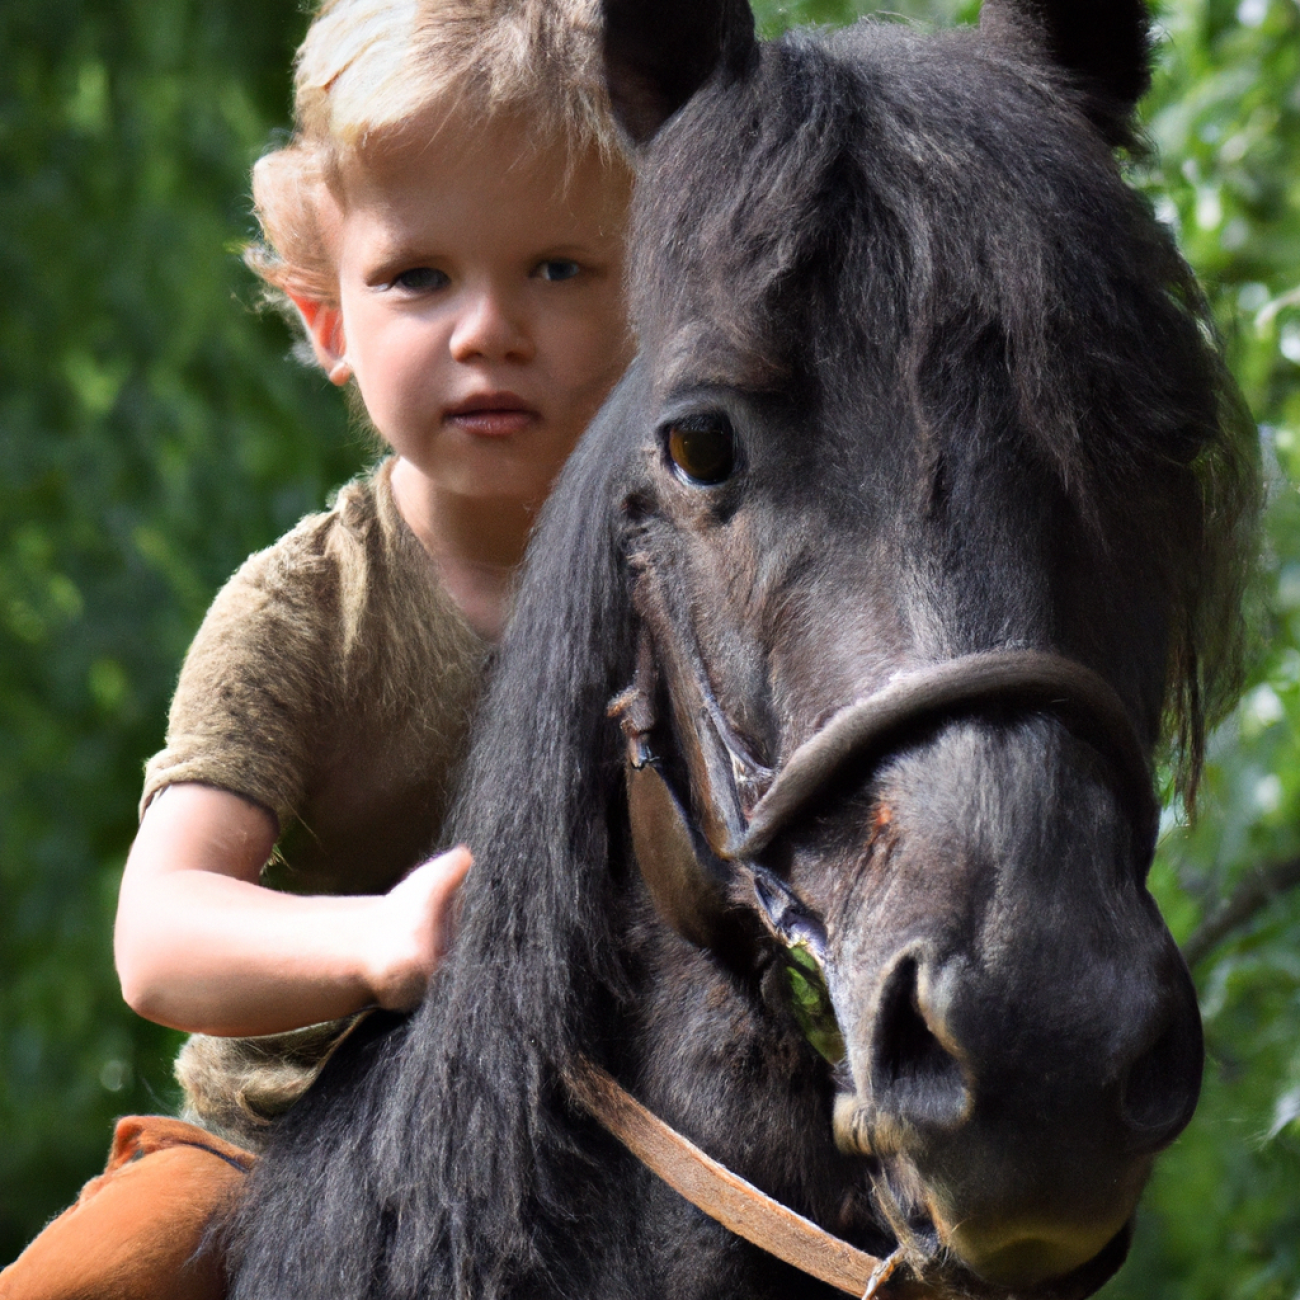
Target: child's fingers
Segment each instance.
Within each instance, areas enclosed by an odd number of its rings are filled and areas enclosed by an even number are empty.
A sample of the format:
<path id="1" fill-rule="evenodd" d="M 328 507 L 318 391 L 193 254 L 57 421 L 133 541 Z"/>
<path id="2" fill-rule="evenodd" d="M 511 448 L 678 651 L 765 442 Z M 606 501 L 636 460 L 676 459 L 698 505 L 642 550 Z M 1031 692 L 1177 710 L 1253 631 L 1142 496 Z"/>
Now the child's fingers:
<path id="1" fill-rule="evenodd" d="M 430 920 L 436 944 L 434 959 L 438 963 L 444 958 L 454 939 L 456 919 L 455 898 L 473 862 L 472 855 L 466 846 L 460 845 L 428 862 L 425 867 L 433 878 L 429 901 Z"/>
<path id="2" fill-rule="evenodd" d="M 405 1010 L 414 1006 L 422 996 L 430 976 L 446 956 L 454 937 L 455 903 L 458 891 L 472 863 L 472 856 L 465 846 L 460 846 L 418 865 L 380 901 L 373 941 L 372 983 L 377 1003 L 390 1009 Z"/>
<path id="3" fill-rule="evenodd" d="M 425 861 L 411 870 L 390 892 L 389 898 L 402 897 L 407 899 L 426 898 L 442 905 L 455 894 L 472 864 L 472 856 L 467 847 L 461 845 Z"/>
<path id="4" fill-rule="evenodd" d="M 473 857 L 467 846 L 460 845 L 429 860 L 422 869 L 428 868 L 437 875 L 445 889 L 452 893 L 459 888 L 473 862 Z"/>
<path id="5" fill-rule="evenodd" d="M 460 845 L 421 864 L 398 888 L 409 887 L 409 892 L 422 896 L 435 933 L 441 936 L 446 929 L 454 908 L 455 897 L 472 864 L 472 856 L 467 847 Z"/>

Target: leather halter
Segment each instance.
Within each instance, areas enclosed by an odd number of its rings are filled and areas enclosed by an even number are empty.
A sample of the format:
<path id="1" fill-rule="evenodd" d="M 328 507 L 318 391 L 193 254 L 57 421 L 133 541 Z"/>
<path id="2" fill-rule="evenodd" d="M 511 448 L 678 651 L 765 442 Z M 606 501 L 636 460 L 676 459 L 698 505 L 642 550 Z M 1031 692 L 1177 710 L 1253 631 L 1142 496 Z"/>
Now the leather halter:
<path id="1" fill-rule="evenodd" d="M 684 719 L 694 722 L 693 759 L 687 758 L 688 778 L 698 791 L 695 801 L 683 799 L 658 763 L 650 743 L 660 724 L 655 711 L 657 668 L 648 635 L 643 632 L 634 684 L 610 705 L 628 739 L 628 795 L 634 853 L 659 912 L 680 933 L 702 948 L 726 946 L 724 915 L 732 907 L 731 888 L 737 876 L 750 875 L 764 852 L 810 805 L 849 761 L 879 762 L 918 730 L 956 716 L 1008 710 L 1050 712 L 1107 759 L 1109 772 L 1144 845 L 1154 845 L 1159 813 L 1145 748 L 1119 695 L 1099 674 L 1074 660 L 1043 651 L 1013 650 L 975 653 L 896 675 L 884 687 L 837 710 L 773 772 L 750 758 L 714 699 L 697 656 L 678 651 L 673 688 L 693 697 L 688 707 L 674 701 L 679 733 Z"/>
<path id="2" fill-rule="evenodd" d="M 850 758 L 882 758 L 911 730 L 957 715 L 992 710 L 1050 711 L 1106 756 L 1139 835 L 1153 845 L 1159 813 L 1146 751 L 1117 692 L 1096 672 L 1063 656 L 1037 651 L 995 651 L 973 654 L 895 676 L 883 688 L 838 710 L 773 773 L 755 762 L 737 742 L 692 656 L 696 711 L 726 755 L 732 776 L 731 812 L 704 808 L 704 827 L 690 817 L 655 762 L 648 739 L 655 728 L 655 668 L 649 638 L 643 633 L 635 684 L 610 706 L 628 738 L 628 786 L 633 846 L 642 873 L 663 919 L 694 943 L 711 948 L 721 939 L 715 912 L 728 906 L 727 876 L 737 869 L 753 871 L 753 863 L 817 796 Z M 852 1295 L 918 1300 L 940 1294 L 903 1267 L 901 1250 L 881 1261 L 834 1237 L 765 1194 L 711 1158 L 636 1101 L 609 1075 L 585 1060 L 567 1086 L 585 1108 L 651 1170 L 710 1217 L 789 1264 Z M 716 772 L 718 755 L 704 755 L 704 765 Z"/>
<path id="3" fill-rule="evenodd" d="M 751 813 L 747 831 L 740 841 L 728 846 L 723 856 L 733 860 L 748 860 L 760 853 L 849 758 L 868 751 L 879 752 L 905 728 L 960 712 L 1013 705 L 1021 709 L 1042 709 L 1061 715 L 1070 728 L 1100 749 L 1113 761 L 1120 786 L 1142 830 L 1153 833 L 1159 820 L 1148 761 L 1127 710 L 1114 689 L 1096 672 L 1073 660 L 1041 651 L 991 651 L 964 656 L 895 677 L 880 690 L 837 711 L 816 733 L 795 750 Z"/>

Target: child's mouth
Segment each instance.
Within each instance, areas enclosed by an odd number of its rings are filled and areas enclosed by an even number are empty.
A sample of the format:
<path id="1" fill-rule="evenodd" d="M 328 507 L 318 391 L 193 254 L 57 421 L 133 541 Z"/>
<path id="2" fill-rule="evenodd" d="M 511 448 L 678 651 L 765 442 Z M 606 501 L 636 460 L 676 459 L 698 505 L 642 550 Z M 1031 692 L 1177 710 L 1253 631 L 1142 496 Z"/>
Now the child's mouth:
<path id="1" fill-rule="evenodd" d="M 540 419 L 540 413 L 513 393 L 499 392 L 474 396 L 447 408 L 443 417 L 444 422 L 473 435 L 483 437 L 504 437 L 524 431 Z"/>

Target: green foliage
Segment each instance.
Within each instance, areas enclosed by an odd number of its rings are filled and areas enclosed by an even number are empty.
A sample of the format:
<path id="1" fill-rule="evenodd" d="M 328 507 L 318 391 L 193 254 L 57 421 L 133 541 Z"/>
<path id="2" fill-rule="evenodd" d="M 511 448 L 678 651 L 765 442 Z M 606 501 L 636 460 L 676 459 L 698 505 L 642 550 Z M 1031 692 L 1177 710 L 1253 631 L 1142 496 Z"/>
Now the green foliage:
<path id="1" fill-rule="evenodd" d="M 1205 285 L 1228 346 L 1230 361 L 1259 424 L 1271 482 L 1258 634 L 1249 690 L 1214 741 L 1199 820 L 1166 835 L 1153 886 L 1181 938 L 1253 872 L 1300 856 L 1300 331 L 1300 7 L 1292 0 L 1171 0 L 1162 13 L 1168 36 L 1144 118 L 1160 159 L 1142 179 Z M 1300 897 L 1292 890 L 1202 959 L 1196 970 L 1206 1028 L 1208 1059 L 1203 1099 L 1191 1128 L 1158 1167 L 1131 1263 L 1105 1294 L 1154 1300 L 1291 1300 L 1300 1290 Z"/>
<path id="2" fill-rule="evenodd" d="M 254 293 L 234 251 L 250 232 L 246 170 L 286 114 L 287 67 L 305 20 L 290 7 L 232 0 L 9 0 L 0 9 L 0 258 L 7 307 L 0 317 L 0 735 L 0 1132 L 0 1259 L 6 1259 L 103 1164 L 114 1114 L 171 1107 L 170 1060 L 176 1037 L 134 1017 L 121 1002 L 111 964 L 111 927 L 118 877 L 134 827 L 142 760 L 160 745 L 168 695 L 183 651 L 215 589 L 248 552 L 272 541 L 357 464 L 340 404 L 319 378 L 287 360 L 284 326 L 247 310 Z"/>
<path id="3" fill-rule="evenodd" d="M 5 0 L 0 18 L 0 278 L 9 288 L 0 326 L 0 817 L 0 1127 L 0 1258 L 6 1258 L 102 1164 L 113 1114 L 169 1107 L 172 1034 L 141 1022 L 122 1007 L 111 968 L 110 929 L 117 882 L 131 835 L 142 760 L 159 745 L 169 689 L 184 649 L 215 588 L 248 552 L 270 541 L 357 467 L 366 451 L 323 381 L 288 359 L 284 326 L 249 310 L 256 294 L 234 251 L 249 232 L 246 169 L 287 114 L 288 61 L 306 20 L 289 6 L 246 0 Z M 1214 739 L 1199 822 L 1190 830 L 1171 821 L 1151 883 L 1181 939 L 1253 870 L 1300 855 L 1300 195 L 1300 3 L 1288 0 L 1167 0 L 1159 75 L 1144 112 L 1160 161 L 1135 173 L 1204 280 L 1246 395 L 1261 422 L 1272 483 L 1259 643 L 1244 704 Z M 1130 1264 L 1105 1292 L 1115 1300 L 1291 1300 L 1300 1290 L 1300 891 L 1282 896 L 1208 954 L 1197 969 L 1211 1057 L 1198 1119 L 1157 1169 Z M 793 22 L 840 24 L 870 9 L 869 0 L 761 0 L 760 25 L 769 36 Z M 979 0 L 897 0 L 888 8 L 906 22 L 973 21 Z"/>
<path id="4" fill-rule="evenodd" d="M 846 1056 L 846 1047 L 839 1027 L 821 963 L 806 940 L 798 940 L 788 945 L 785 973 L 793 1011 L 803 1032 L 813 1047 L 831 1064 L 838 1064 Z"/>
<path id="5" fill-rule="evenodd" d="M 978 15 L 980 0 L 897 0 L 881 3 L 869 0 L 751 0 L 761 34 L 766 38 L 772 38 L 795 26 L 840 26 L 866 16 L 917 23 L 926 26 L 950 26 L 957 22 L 973 23 Z"/>

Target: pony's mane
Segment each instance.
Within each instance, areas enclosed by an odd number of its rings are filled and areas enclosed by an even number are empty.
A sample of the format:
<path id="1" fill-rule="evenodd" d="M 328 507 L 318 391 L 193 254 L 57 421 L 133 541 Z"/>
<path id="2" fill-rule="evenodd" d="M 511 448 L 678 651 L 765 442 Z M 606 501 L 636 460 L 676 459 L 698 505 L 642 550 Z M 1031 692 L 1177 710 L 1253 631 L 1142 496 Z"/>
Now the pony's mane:
<path id="1" fill-rule="evenodd" d="M 477 858 L 463 891 L 463 923 L 454 949 L 420 1011 L 409 1020 L 377 1013 L 353 1032 L 312 1090 L 284 1117 L 226 1234 L 237 1297 L 400 1295 L 493 1298 L 538 1271 L 562 1291 L 577 1287 L 574 1266 L 546 1243 L 563 1239 L 575 1184 L 587 1187 L 596 1221 L 617 1198 L 601 1189 L 601 1165 L 581 1152 L 556 1078 L 580 1050 L 591 1051 L 625 981 L 616 963 L 617 885 L 611 877 L 608 808 L 622 763 L 606 720 L 608 701 L 630 680 L 632 631 L 621 564 L 620 480 L 639 429 L 623 412 L 640 379 L 634 365 L 569 463 L 543 514 L 488 700 L 445 839 L 473 844 Z M 576 1159 L 582 1175 L 561 1189 L 552 1182 Z M 611 1140 L 593 1131 L 591 1139 L 601 1149 Z"/>
<path id="2" fill-rule="evenodd" d="M 694 350 L 719 345 L 760 386 L 847 372 L 836 358 L 850 353 L 878 377 L 877 389 L 911 391 L 915 424 L 939 444 L 979 423 L 979 410 L 1010 409 L 1024 437 L 1057 472 L 1076 510 L 1115 553 L 1154 553 L 1173 592 L 1164 733 L 1179 789 L 1193 799 L 1208 727 L 1237 696 L 1242 664 L 1240 604 L 1256 542 L 1258 467 L 1253 424 L 1217 350 L 1213 324 L 1194 277 L 1144 198 L 1127 187 L 1112 151 L 1087 121 L 1088 96 L 1056 68 L 1011 55 L 971 30 L 923 35 L 901 25 L 866 20 L 823 41 L 797 33 L 764 48 L 760 65 L 745 82 L 706 90 L 669 127 L 650 179 L 639 191 L 635 294 L 643 335 L 654 322 L 711 321 L 722 337 L 693 341 Z"/>

